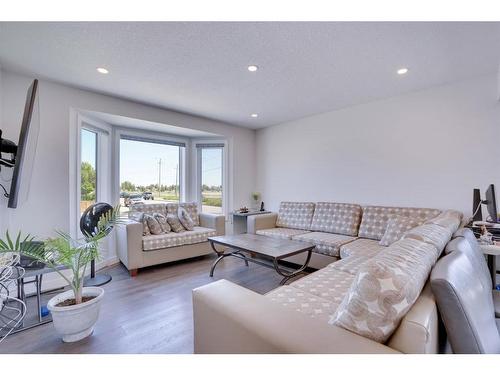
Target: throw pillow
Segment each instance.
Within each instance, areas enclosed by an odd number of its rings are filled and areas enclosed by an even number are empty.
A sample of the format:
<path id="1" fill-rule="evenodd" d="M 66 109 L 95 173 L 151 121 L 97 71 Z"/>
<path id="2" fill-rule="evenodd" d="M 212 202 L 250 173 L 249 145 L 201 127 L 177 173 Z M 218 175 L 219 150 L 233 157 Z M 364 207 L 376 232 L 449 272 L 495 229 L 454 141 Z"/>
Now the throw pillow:
<path id="1" fill-rule="evenodd" d="M 168 214 L 166 218 L 167 218 L 167 221 L 171 228 L 173 232 L 177 233 L 185 231 L 185 230 L 179 219 L 177 215 L 172 214 Z"/>
<path id="2" fill-rule="evenodd" d="M 162 229 L 159 223 L 152 215 L 146 214 L 144 216 L 144 220 L 146 221 L 150 231 L 152 235 L 158 235 L 163 233 Z"/>
<path id="3" fill-rule="evenodd" d="M 418 218 L 402 216 L 398 215 L 393 215 L 388 221 L 385 233 L 379 242 L 380 245 L 385 246 L 389 246 L 393 243 L 401 239 L 406 232 L 411 229 L 417 226 L 421 225 L 421 220 Z"/>
<path id="4" fill-rule="evenodd" d="M 144 217 L 144 213 L 143 212 L 131 211 L 133 212 L 129 212 L 129 219 L 143 224 L 143 236 L 147 236 L 152 234 L 151 233 L 149 229 L 149 227 Z"/>
<path id="5" fill-rule="evenodd" d="M 385 250 L 380 252 L 361 266 L 350 288 L 339 307 L 328 322 L 383 344 L 395 331 L 403 318 L 413 305 L 419 296 L 437 259 L 437 254 L 433 245 L 409 238 L 399 241 Z"/>
<path id="6" fill-rule="evenodd" d="M 194 227 L 194 223 L 186 209 L 182 207 L 178 207 L 178 217 L 182 225 L 186 230 L 191 231 L 192 231 Z"/>
<path id="7" fill-rule="evenodd" d="M 171 230 L 171 228 L 167 221 L 167 218 L 163 215 L 159 213 L 154 213 L 153 216 L 158 222 L 161 228 L 163 233 L 169 233 Z"/>

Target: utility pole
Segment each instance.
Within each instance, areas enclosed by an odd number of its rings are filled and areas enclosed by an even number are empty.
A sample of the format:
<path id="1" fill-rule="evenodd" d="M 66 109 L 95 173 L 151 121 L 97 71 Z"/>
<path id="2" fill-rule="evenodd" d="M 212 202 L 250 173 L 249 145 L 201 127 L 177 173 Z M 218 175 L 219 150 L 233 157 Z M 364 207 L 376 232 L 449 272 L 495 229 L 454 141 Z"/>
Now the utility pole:
<path id="1" fill-rule="evenodd" d="M 163 159 L 159 158 L 158 165 L 159 165 L 158 174 L 158 196 L 160 199 L 161 193 L 161 170 L 162 160 Z"/>

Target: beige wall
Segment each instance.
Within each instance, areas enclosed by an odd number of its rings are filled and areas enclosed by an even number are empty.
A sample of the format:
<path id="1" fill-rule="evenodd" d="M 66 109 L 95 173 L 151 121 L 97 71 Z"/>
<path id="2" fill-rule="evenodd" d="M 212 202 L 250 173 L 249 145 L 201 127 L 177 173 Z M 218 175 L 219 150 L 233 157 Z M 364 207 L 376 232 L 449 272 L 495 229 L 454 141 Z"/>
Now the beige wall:
<path id="1" fill-rule="evenodd" d="M 473 187 L 485 189 L 489 183 L 495 183 L 500 190 L 500 104 L 497 100 L 497 79 L 494 74 L 465 81 L 318 115 L 264 129 L 257 131 L 257 187 L 268 207 L 275 210 L 281 200 L 357 202 L 364 204 L 398 205 L 460 209 L 470 215 Z"/>

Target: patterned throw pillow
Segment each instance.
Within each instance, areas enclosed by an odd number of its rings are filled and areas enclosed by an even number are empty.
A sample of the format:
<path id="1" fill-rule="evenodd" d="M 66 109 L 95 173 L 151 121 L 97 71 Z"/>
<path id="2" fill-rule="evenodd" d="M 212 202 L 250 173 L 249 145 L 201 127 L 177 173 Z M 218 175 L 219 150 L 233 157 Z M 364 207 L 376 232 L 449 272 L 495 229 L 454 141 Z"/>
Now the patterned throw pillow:
<path id="1" fill-rule="evenodd" d="M 399 241 L 376 255 L 361 266 L 351 287 L 338 308 L 328 322 L 380 343 L 384 343 L 395 331 L 403 318 L 413 305 L 419 296 L 437 259 L 437 253 L 432 245 L 410 238 Z"/>
<path id="2" fill-rule="evenodd" d="M 159 223 L 153 216 L 148 214 L 144 214 L 144 220 L 146 221 L 150 231 L 152 235 L 158 235 L 163 233 L 162 229 Z"/>
<path id="3" fill-rule="evenodd" d="M 169 233 L 171 230 L 171 228 L 167 221 L 167 218 L 163 215 L 159 213 L 154 213 L 153 216 L 158 222 L 161 228 L 163 233 Z"/>
<path id="4" fill-rule="evenodd" d="M 168 214 L 166 218 L 167 218 L 167 221 L 170 226 L 172 231 L 176 233 L 182 232 L 186 230 L 185 229 L 181 223 L 177 215 L 172 214 Z"/>
<path id="5" fill-rule="evenodd" d="M 186 209 L 182 207 L 178 207 L 178 217 L 182 225 L 186 230 L 191 231 L 194 229 L 194 223 Z"/>
<path id="6" fill-rule="evenodd" d="M 129 219 L 143 224 L 143 236 L 146 236 L 151 235 L 148 225 L 144 217 L 144 213 L 143 212 L 131 211 L 133 212 L 129 212 Z"/>
<path id="7" fill-rule="evenodd" d="M 421 225 L 422 220 L 418 218 L 395 215 L 388 220 L 386 231 L 378 244 L 385 246 L 389 246 L 393 243 L 401 239 L 405 233 L 415 227 Z"/>

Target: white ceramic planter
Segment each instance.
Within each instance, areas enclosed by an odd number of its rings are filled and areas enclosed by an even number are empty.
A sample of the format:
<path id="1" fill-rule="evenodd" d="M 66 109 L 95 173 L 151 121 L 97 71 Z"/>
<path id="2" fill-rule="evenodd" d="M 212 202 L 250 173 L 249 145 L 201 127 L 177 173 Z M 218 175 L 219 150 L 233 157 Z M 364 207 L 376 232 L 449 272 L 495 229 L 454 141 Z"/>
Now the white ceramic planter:
<path id="1" fill-rule="evenodd" d="M 78 341 L 92 334 L 94 327 L 99 315 L 100 306 L 104 293 L 104 289 L 97 287 L 83 287 L 83 296 L 96 296 L 92 300 L 76 305 L 61 307 L 55 306 L 59 303 L 67 299 L 74 297 L 73 291 L 70 290 L 57 295 L 48 301 L 47 307 L 50 311 L 52 315 L 54 325 L 57 332 L 61 335 L 64 342 L 73 342 Z"/>

